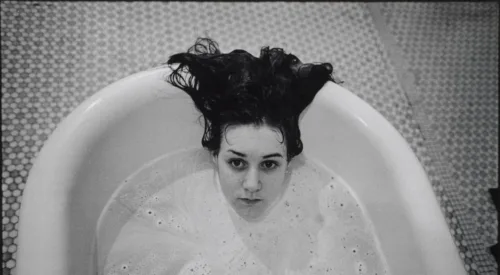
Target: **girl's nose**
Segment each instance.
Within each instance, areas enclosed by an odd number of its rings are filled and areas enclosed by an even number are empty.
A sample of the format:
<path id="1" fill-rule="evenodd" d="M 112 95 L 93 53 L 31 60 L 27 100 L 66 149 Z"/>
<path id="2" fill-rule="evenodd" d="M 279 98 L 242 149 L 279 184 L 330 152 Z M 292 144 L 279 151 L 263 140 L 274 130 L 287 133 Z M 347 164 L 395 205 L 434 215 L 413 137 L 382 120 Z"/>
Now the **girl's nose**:
<path id="1" fill-rule="evenodd" d="M 257 192 L 262 188 L 262 184 L 260 182 L 259 177 L 259 173 L 256 169 L 252 169 L 247 173 L 246 177 L 243 182 L 243 187 L 246 191 L 251 192 Z"/>

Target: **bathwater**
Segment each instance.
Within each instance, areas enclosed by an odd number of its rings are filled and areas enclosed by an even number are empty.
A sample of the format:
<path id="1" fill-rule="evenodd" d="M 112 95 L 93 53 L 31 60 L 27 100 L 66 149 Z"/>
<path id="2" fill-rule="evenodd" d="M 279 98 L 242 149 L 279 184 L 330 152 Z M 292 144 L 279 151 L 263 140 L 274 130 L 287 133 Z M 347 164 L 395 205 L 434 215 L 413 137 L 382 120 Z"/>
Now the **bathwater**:
<path id="1" fill-rule="evenodd" d="M 290 164 L 291 176 L 286 193 L 264 219 L 258 222 L 247 222 L 238 215 L 225 200 L 221 192 L 210 155 L 203 149 L 189 149 L 166 155 L 147 164 L 124 181 L 108 203 L 101 216 L 98 224 L 96 245 L 100 274 L 249 274 L 337 274 L 388 274 L 388 269 L 371 224 L 360 203 L 345 182 L 333 172 L 303 155 L 296 156 Z"/>

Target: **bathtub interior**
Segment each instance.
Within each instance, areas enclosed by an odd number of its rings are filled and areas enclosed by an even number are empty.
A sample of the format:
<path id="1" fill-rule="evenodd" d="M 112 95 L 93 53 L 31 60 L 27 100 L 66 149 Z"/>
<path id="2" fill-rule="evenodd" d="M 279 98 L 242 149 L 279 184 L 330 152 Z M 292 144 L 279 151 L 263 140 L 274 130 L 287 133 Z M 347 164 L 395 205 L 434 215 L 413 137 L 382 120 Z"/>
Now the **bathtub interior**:
<path id="1" fill-rule="evenodd" d="M 145 105 L 124 118 L 116 124 L 111 126 L 94 145 L 87 158 L 89 163 L 79 171 L 77 181 L 82 184 L 77 185 L 74 191 L 75 196 L 73 200 L 75 212 L 70 216 L 76 219 L 70 222 L 81 232 L 69 231 L 76 235 L 68 239 L 76 246 L 94 239 L 97 221 L 104 207 L 112 195 L 122 182 L 127 177 L 145 164 L 162 155 L 177 151 L 181 148 L 188 148 L 199 146 L 200 142 L 199 138 L 203 133 L 198 121 L 198 116 L 195 112 L 189 98 L 184 97 L 180 92 L 177 96 L 163 98 Z M 77 219 L 83 215 L 87 217 L 93 226 L 91 229 L 86 226 L 86 221 Z M 95 253 L 89 268 L 93 275 L 96 268 Z M 90 252 L 87 247 L 78 253 Z M 119 232 L 114 232 L 112 236 L 116 236 Z M 76 272 L 80 267 L 72 269 Z"/>
<path id="2" fill-rule="evenodd" d="M 162 80 L 169 70 L 158 69 L 138 74 L 110 85 L 85 102 L 60 125 L 42 151 L 30 175 L 25 196 L 27 203 L 21 213 L 22 217 L 33 215 L 44 202 L 44 213 L 48 218 L 43 222 L 34 218 L 21 219 L 18 274 L 33 274 L 45 270 L 44 274 L 94 274 L 97 266 L 96 256 L 93 252 L 93 242 L 98 219 L 105 205 L 123 180 L 146 163 L 156 158 L 179 149 L 199 146 L 203 130 L 198 121 L 199 115 L 186 95 Z M 438 270 L 449 270 L 443 274 L 461 274 L 463 268 L 457 255 L 451 255 L 442 263 L 430 262 L 423 245 L 421 228 L 433 227 L 426 232 L 444 238 L 442 247 L 437 246 L 436 251 L 446 253 L 456 253 L 447 230 L 443 236 L 443 230 L 446 226 L 433 195 L 428 193 L 422 194 L 422 199 L 432 202 L 427 210 L 437 212 L 432 215 L 440 219 L 435 225 L 417 225 L 416 211 L 408 203 L 400 185 L 403 178 L 396 162 L 401 160 L 393 159 L 385 134 L 399 135 L 387 122 L 373 126 L 369 119 L 380 115 L 366 105 L 361 113 L 349 102 L 338 102 L 336 93 L 344 94 L 349 92 L 330 82 L 320 92 L 301 120 L 302 140 L 304 144 L 304 154 L 319 161 L 342 177 L 352 189 L 371 220 L 381 248 L 392 274 L 437 274 Z M 38 237 L 27 233 L 28 226 L 36 226 L 40 229 Z M 361 101 L 351 93 L 346 100 L 356 102 Z M 421 185 L 429 184 L 425 177 L 417 176 Z M 419 165 L 412 154 L 408 165 Z M 47 246 L 54 248 L 55 254 L 46 253 Z M 415 173 L 424 173 L 418 168 Z M 39 244 L 30 246 L 31 241 Z M 40 234 L 46 234 L 41 241 Z M 372 127 L 382 127 L 378 131 Z M 435 240 L 428 237 L 427 242 Z"/>

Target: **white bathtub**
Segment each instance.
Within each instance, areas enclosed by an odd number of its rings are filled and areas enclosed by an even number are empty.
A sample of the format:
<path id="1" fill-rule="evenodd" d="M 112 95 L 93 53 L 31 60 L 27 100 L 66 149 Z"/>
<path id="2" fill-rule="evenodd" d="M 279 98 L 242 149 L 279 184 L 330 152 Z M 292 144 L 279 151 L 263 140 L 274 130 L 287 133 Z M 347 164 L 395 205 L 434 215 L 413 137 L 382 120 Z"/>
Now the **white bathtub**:
<path id="1" fill-rule="evenodd" d="M 97 221 L 103 208 L 120 182 L 147 162 L 157 157 L 184 147 L 201 146 L 202 129 L 197 120 L 199 114 L 185 94 L 164 81 L 169 68 L 157 68 L 127 77 L 101 90 L 78 107 L 60 124 L 46 143 L 30 173 L 24 194 L 21 210 L 17 267 L 17 275 L 49 274 L 54 275 L 91 275 L 93 260 L 92 245 Z M 347 90 L 329 82 L 318 94 L 300 121 L 305 154 L 324 163 L 344 179 L 354 191 L 373 222 L 382 250 L 393 275 L 427 274 L 444 275 L 466 274 L 425 172 L 404 139 L 383 117 L 366 103 Z"/>

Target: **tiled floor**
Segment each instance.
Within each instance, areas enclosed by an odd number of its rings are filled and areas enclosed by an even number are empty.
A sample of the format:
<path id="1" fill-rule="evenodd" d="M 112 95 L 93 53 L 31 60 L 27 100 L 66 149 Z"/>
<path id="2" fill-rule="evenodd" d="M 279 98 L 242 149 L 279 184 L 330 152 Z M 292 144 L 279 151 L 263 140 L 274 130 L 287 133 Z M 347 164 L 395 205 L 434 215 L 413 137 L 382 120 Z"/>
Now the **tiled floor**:
<path id="1" fill-rule="evenodd" d="M 415 77 L 415 93 L 419 93 L 420 101 L 414 108 L 422 108 L 428 116 L 429 127 L 436 140 L 442 148 L 443 157 L 449 162 L 457 189 L 457 195 L 463 197 L 467 206 L 467 212 L 475 216 L 478 233 L 483 236 L 486 244 L 493 245 L 497 236 L 494 224 L 486 221 L 496 221 L 496 215 L 492 204 L 487 203 L 486 197 L 487 188 L 495 188 L 498 184 L 498 15 L 498 3 L 468 4 L 464 3 L 455 5 L 430 3 L 388 3 L 383 5 L 381 10 L 390 30 L 403 50 L 403 56 L 409 63 L 409 69 Z"/>
<path id="2" fill-rule="evenodd" d="M 399 78 L 411 103 L 417 120 L 426 139 L 426 146 L 442 168 L 441 177 L 442 187 L 455 210 L 457 222 L 468 231 L 476 234 L 464 234 L 463 239 L 474 257 L 474 262 L 481 274 L 495 273 L 495 264 L 484 248 L 495 244 L 497 240 L 497 214 L 487 189 L 498 187 L 498 19 L 499 11 L 497 3 L 385 3 L 374 7 L 386 29 L 380 31 L 391 35 L 382 40 L 390 51 L 399 51 L 399 56 L 393 55 L 391 59 L 397 70 L 405 72 Z M 452 228 L 452 234 L 457 233 Z"/>
<path id="3" fill-rule="evenodd" d="M 3 1 L 1 5 L 2 103 L 2 231 L 3 273 L 8 274 L 15 270 L 19 211 L 27 175 L 37 154 L 52 131 L 67 114 L 87 97 L 113 81 L 165 61 L 169 54 L 186 49 L 197 37 L 206 33 L 219 41 L 223 52 L 242 47 L 256 55 L 262 45 L 281 46 L 306 61 L 330 61 L 346 87 L 375 107 L 395 126 L 411 145 L 428 173 L 466 268 L 470 274 L 495 274 L 496 265 L 485 248 L 494 242 L 496 219 L 486 188 L 496 186 L 498 177 L 498 5 L 491 3 L 472 4 L 446 3 L 393 3 L 364 5 L 359 3 L 187 3 L 39 2 Z"/>

